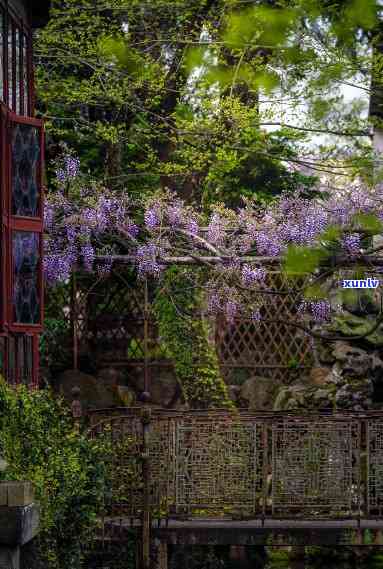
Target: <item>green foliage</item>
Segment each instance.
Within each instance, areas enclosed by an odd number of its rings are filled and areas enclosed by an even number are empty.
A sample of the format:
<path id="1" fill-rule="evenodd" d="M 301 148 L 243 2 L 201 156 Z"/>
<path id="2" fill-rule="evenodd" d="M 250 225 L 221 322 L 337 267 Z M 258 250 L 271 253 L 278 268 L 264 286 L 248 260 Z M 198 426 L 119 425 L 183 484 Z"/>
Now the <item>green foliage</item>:
<path id="1" fill-rule="evenodd" d="M 284 129 L 270 134 L 260 128 L 257 101 L 260 90 L 272 91 L 279 82 L 280 73 L 277 65 L 269 64 L 256 52 L 238 53 L 238 48 L 218 51 L 214 43 L 223 34 L 235 41 L 237 25 L 246 25 L 246 13 L 228 11 L 228 17 L 217 21 L 216 14 L 227 6 L 222 0 L 180 0 L 175 3 L 168 0 L 160 0 L 144 10 L 138 1 L 116 0 L 105 9 L 104 0 L 57 0 L 53 3 L 50 22 L 36 36 L 38 107 L 46 122 L 49 139 L 47 159 L 54 159 L 62 142 L 74 148 L 82 163 L 85 184 L 96 178 L 109 187 L 142 197 L 166 186 L 193 201 L 207 206 L 218 201 L 237 208 L 242 196 L 268 199 L 284 191 L 294 190 L 299 186 L 312 187 L 314 179 L 299 172 L 289 171 L 281 159 L 297 158 L 295 144 L 302 137 Z M 288 34 L 295 17 L 291 8 L 276 9 L 259 6 L 251 10 L 261 41 L 279 42 Z M 197 45 L 202 30 L 209 30 L 213 45 Z M 205 71 L 195 85 L 190 82 L 192 71 L 203 66 Z M 215 100 L 208 88 L 217 82 L 222 86 Z M 49 171 L 50 183 L 54 180 L 52 167 Z"/>
<path id="2" fill-rule="evenodd" d="M 153 306 L 158 324 L 161 341 L 172 358 L 185 401 L 194 408 L 233 407 L 228 397 L 226 386 L 220 374 L 218 360 L 214 347 L 209 343 L 209 324 L 197 313 L 200 309 L 202 300 L 200 295 L 191 290 L 187 270 L 173 267 L 167 270 L 161 287 L 156 296 Z"/>
<path id="3" fill-rule="evenodd" d="M 359 213 L 355 215 L 353 220 L 358 229 L 363 230 L 370 235 L 378 235 L 382 233 L 383 229 L 383 224 L 381 220 L 374 214 Z"/>
<path id="4" fill-rule="evenodd" d="M 96 517 L 102 505 L 104 476 L 103 457 L 106 450 L 102 442 L 93 441 L 75 431 L 69 410 L 61 401 L 56 399 L 46 390 L 30 392 L 23 385 L 15 390 L 9 388 L 2 379 L 0 385 L 0 449 L 9 465 L 5 475 L 7 479 L 18 480 L 30 480 L 34 486 L 37 500 L 40 504 L 41 512 L 40 534 L 38 539 L 41 555 L 48 569 L 75 569 L 80 567 L 81 552 L 87 542 L 90 529 L 95 527 Z"/>
<path id="5" fill-rule="evenodd" d="M 67 352 L 68 350 L 63 349 L 66 344 L 68 347 L 68 339 L 70 339 L 70 332 L 68 323 L 61 318 L 52 318 L 48 316 L 44 320 L 44 330 L 40 337 L 40 356 L 42 364 L 48 366 L 54 365 L 56 368 L 67 363 L 70 356 Z"/>
<path id="6" fill-rule="evenodd" d="M 321 260 L 325 259 L 328 253 L 324 248 L 318 247 L 302 246 L 290 245 L 288 248 L 284 261 L 284 270 L 288 276 L 294 276 L 292 275 L 301 276 L 312 272 L 318 267 Z"/>
<path id="7" fill-rule="evenodd" d="M 264 5 L 259 5 L 230 14 L 227 19 L 227 26 L 223 38 L 230 48 L 241 48 L 253 43 L 267 47 L 279 45 L 285 42 L 298 14 L 294 9 L 288 8 L 281 9 Z"/>

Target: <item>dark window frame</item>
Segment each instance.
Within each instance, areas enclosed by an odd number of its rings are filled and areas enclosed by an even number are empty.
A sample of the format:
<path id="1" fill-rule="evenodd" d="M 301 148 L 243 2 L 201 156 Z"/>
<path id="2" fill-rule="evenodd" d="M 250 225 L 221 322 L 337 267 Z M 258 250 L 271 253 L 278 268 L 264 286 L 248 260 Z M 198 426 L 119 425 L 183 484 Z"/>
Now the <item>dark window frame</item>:
<path id="1" fill-rule="evenodd" d="M 39 387 L 39 336 L 41 332 L 44 313 L 44 294 L 42 265 L 43 259 L 43 202 L 44 142 L 43 121 L 34 118 L 34 99 L 32 53 L 32 31 L 29 23 L 19 16 L 5 0 L 0 0 L 0 7 L 2 27 L 0 31 L 3 49 L 3 66 L 0 70 L 3 90 L 0 94 L 0 164 L 4 166 L 0 168 L 0 217 L 1 221 L 0 242 L 0 338 L 3 362 L 0 372 L 12 386 L 24 382 L 32 388 Z M 31 217 L 12 215 L 11 205 L 12 178 L 11 131 L 13 123 L 25 124 L 37 127 L 40 132 L 40 163 L 38 171 L 38 181 L 40 196 L 38 216 Z M 40 242 L 40 268 L 38 277 L 40 294 L 40 324 L 24 324 L 13 322 L 13 268 L 12 237 L 13 231 L 32 231 L 39 234 Z M 11 53 L 12 65 L 10 70 L 9 61 L 8 31 L 10 26 L 12 31 Z M 10 71 L 13 78 L 11 93 L 9 89 Z M 16 49 L 16 37 L 18 37 L 18 49 Z M 16 65 L 16 53 L 18 53 L 18 65 Z"/>
<path id="2" fill-rule="evenodd" d="M 11 6 L 7 5 L 4 0 L 0 0 L 0 10 L 2 17 L 3 26 L 0 32 L 2 36 L 3 56 L 3 67 L 0 71 L 3 77 L 3 93 L 0 93 L 0 101 L 4 104 L 12 111 L 25 116 L 33 116 L 34 110 L 33 76 L 32 55 L 32 31 L 28 23 L 15 13 Z M 9 31 L 11 31 L 11 49 L 9 49 Z M 24 58 L 24 40 L 26 43 L 26 58 Z M 12 60 L 12 67 L 9 66 L 9 59 L 10 55 Z M 16 50 L 16 37 L 18 37 L 18 50 Z M 18 65 L 16 65 L 16 53 L 18 53 Z M 17 100 L 17 90 L 19 93 L 19 100 Z M 10 91 L 9 86 L 10 80 L 12 86 Z M 19 108 L 16 107 L 19 102 Z"/>

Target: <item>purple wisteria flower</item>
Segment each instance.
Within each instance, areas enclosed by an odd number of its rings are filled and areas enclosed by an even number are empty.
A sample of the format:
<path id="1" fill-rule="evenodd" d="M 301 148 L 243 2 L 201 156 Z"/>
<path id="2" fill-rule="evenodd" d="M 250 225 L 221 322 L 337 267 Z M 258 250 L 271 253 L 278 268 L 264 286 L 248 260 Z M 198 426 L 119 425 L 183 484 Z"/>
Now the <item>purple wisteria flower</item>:
<path id="1" fill-rule="evenodd" d="M 139 234 L 140 231 L 138 226 L 130 220 L 127 220 L 123 225 L 124 230 L 133 238 L 136 239 Z"/>
<path id="2" fill-rule="evenodd" d="M 225 223 L 221 216 L 217 213 L 214 213 L 211 217 L 208 225 L 207 232 L 207 238 L 210 243 L 217 245 L 222 245 L 224 238 Z"/>
<path id="3" fill-rule="evenodd" d="M 145 211 L 144 218 L 146 228 L 150 231 L 156 229 L 158 226 L 160 222 L 159 217 L 156 211 L 152 208 L 149 209 Z"/>
<path id="4" fill-rule="evenodd" d="M 167 209 L 167 215 L 169 224 L 171 227 L 175 227 L 179 226 L 182 222 L 183 215 L 181 203 L 173 206 L 169 206 Z"/>
<path id="5" fill-rule="evenodd" d="M 253 310 L 250 317 L 252 321 L 260 322 L 262 320 L 262 316 L 260 310 L 258 309 L 254 310 Z"/>
<path id="6" fill-rule="evenodd" d="M 107 278 L 110 274 L 112 269 L 113 263 L 112 258 L 111 258 L 104 262 L 105 263 L 99 264 L 97 266 L 97 272 L 100 278 Z"/>
<path id="7" fill-rule="evenodd" d="M 66 229 L 66 234 L 68 242 L 68 243 L 73 244 L 75 241 L 77 236 L 77 232 L 75 227 L 72 225 L 68 225 Z"/>
<path id="8" fill-rule="evenodd" d="M 93 247 L 89 242 L 81 247 L 80 253 L 83 259 L 83 262 L 85 270 L 89 272 L 92 270 L 95 256 L 95 252 Z"/>
<path id="9" fill-rule="evenodd" d="M 158 261 L 158 257 L 162 254 L 161 248 L 157 245 L 153 243 L 148 243 L 150 244 L 140 246 L 137 250 L 136 259 L 138 267 L 138 274 L 141 279 L 147 276 L 151 276 L 158 277 L 162 271 L 163 267 Z"/>
<path id="10" fill-rule="evenodd" d="M 67 256 L 60 254 L 49 254 L 44 256 L 43 263 L 43 269 L 45 278 L 51 285 L 61 282 L 66 281 L 70 276 L 71 269 L 71 265 L 70 261 Z"/>
<path id="11" fill-rule="evenodd" d="M 80 167 L 80 162 L 78 158 L 70 156 L 66 156 L 63 163 L 63 167 L 56 170 L 56 177 L 58 181 L 62 184 L 74 179 L 78 176 Z"/>
<path id="12" fill-rule="evenodd" d="M 361 246 L 361 239 L 360 234 L 356 233 L 352 233 L 354 234 L 348 234 L 344 236 L 341 243 L 343 248 L 347 251 L 346 252 L 352 255 L 358 254 L 360 250 Z"/>
<path id="13" fill-rule="evenodd" d="M 233 324 L 235 320 L 235 319 L 238 315 L 239 309 L 239 305 L 238 301 L 232 298 L 232 299 L 229 298 L 225 303 L 223 309 L 224 307 L 224 312 L 228 323 Z"/>
<path id="14" fill-rule="evenodd" d="M 220 295 L 215 291 L 213 291 L 209 293 L 208 298 L 208 312 L 211 314 L 217 314 L 221 309 L 221 302 Z"/>
<path id="15" fill-rule="evenodd" d="M 315 322 L 319 323 L 324 322 L 329 320 L 331 313 L 331 306 L 329 301 L 325 299 L 314 301 L 304 301 L 299 305 L 298 309 L 298 313 L 307 312 L 311 314 Z"/>
<path id="16" fill-rule="evenodd" d="M 269 234 L 263 231 L 259 231 L 256 236 L 255 239 L 257 250 L 261 255 L 265 255 L 275 257 L 281 253 L 282 249 L 282 245 L 279 241 L 279 238 Z"/>
<path id="17" fill-rule="evenodd" d="M 44 229 L 48 231 L 52 229 L 53 225 L 54 215 L 55 209 L 53 205 L 54 204 L 47 203 L 44 208 Z"/>
<path id="18" fill-rule="evenodd" d="M 242 270 L 241 274 L 242 282 L 244 286 L 250 286 L 258 282 L 263 282 L 265 279 L 267 274 L 264 268 L 252 268 L 246 264 L 242 266 Z"/>
<path id="19" fill-rule="evenodd" d="M 195 219 L 191 218 L 192 219 L 188 219 L 185 226 L 187 231 L 193 235 L 197 235 L 199 230 L 199 226 L 197 221 Z"/>

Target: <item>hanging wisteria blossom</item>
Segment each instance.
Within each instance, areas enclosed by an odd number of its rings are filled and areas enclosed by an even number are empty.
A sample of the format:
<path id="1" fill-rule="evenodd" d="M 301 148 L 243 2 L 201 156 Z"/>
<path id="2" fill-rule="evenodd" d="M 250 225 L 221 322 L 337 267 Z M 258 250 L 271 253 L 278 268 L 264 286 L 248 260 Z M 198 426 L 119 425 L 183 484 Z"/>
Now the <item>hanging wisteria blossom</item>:
<path id="1" fill-rule="evenodd" d="M 383 187 L 372 189 L 361 185 L 354 185 L 328 198 L 320 197 L 310 200 L 298 194 L 282 196 L 267 207 L 248 200 L 239 211 L 228 210 L 220 206 L 207 215 L 170 194 L 161 194 L 147 204 L 143 212 L 136 209 L 137 217 L 128 198 L 105 190 L 99 191 L 96 198 L 89 192 L 85 192 L 81 203 L 72 203 L 62 194 L 48 195 L 45 218 L 45 273 L 49 284 L 67 279 L 71 271 L 82 267 L 88 271 L 95 270 L 100 276 L 108 274 L 114 259 L 135 265 L 140 278 L 160 278 L 166 266 L 179 263 L 204 268 L 207 280 L 211 279 L 207 292 L 208 312 L 213 313 L 223 312 L 228 321 L 233 322 L 237 317 L 246 315 L 256 321 L 261 319 L 261 308 L 253 308 L 257 302 L 263 303 L 267 289 L 269 266 L 283 270 L 285 259 L 297 257 L 297 270 L 304 270 L 298 263 L 304 263 L 311 249 L 322 252 L 318 258 L 330 259 L 336 254 L 356 262 L 360 254 L 361 240 L 372 226 L 375 233 L 383 232 L 379 225 L 383 215 Z M 306 311 L 316 322 L 327 322 L 331 316 L 331 305 L 326 299 L 302 301 L 297 317 Z M 113 253 L 105 255 L 102 248 L 113 243 Z M 308 272 L 315 270 L 321 274 L 321 270 L 316 260 Z M 66 171 L 75 174 L 78 167 L 73 163 Z M 299 258 L 300 247 L 306 253 Z M 143 224 L 135 220 L 143 217 Z"/>

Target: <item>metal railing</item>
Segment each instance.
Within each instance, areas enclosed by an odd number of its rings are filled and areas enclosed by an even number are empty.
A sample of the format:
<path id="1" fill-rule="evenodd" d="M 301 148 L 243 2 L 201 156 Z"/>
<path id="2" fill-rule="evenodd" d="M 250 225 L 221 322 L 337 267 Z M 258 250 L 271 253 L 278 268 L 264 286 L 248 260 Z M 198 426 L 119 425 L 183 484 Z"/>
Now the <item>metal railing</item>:
<path id="1" fill-rule="evenodd" d="M 109 463 L 105 489 L 106 501 L 106 515 L 141 518 L 147 510 L 155 518 L 168 518 L 180 516 L 223 516 L 252 518 L 285 517 L 305 519 L 322 517 L 329 519 L 381 517 L 383 509 L 383 412 L 317 414 L 231 412 L 227 411 L 191 411 L 185 412 L 154 410 L 143 408 L 95 410 L 91 416 L 90 436 L 103 436 L 111 442 L 113 451 Z"/>

